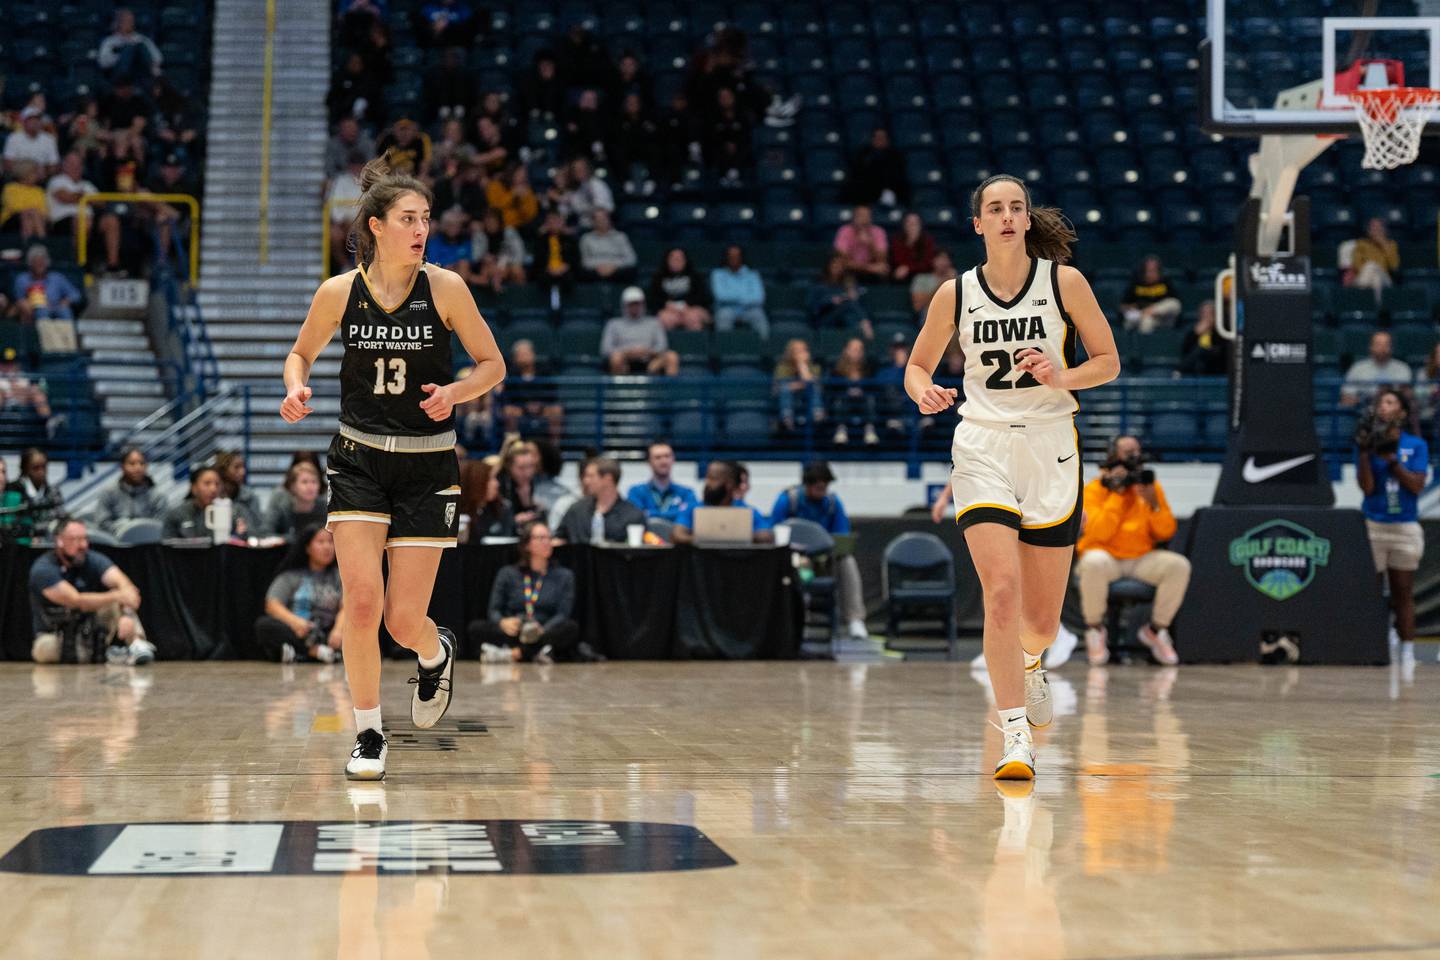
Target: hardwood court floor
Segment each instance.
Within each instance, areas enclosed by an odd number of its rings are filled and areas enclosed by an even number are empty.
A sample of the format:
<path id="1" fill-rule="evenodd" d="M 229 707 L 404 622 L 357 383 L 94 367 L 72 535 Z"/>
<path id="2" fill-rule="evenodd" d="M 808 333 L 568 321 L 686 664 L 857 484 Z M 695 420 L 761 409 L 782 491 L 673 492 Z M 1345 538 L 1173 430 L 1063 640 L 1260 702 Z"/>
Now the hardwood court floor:
<path id="1" fill-rule="evenodd" d="M 838 665 L 819 663 L 663 664 L 496 668 L 461 664 L 449 733 L 397 737 L 384 786 L 347 785 L 340 767 L 353 739 L 340 669 L 243 663 L 111 667 L 0 667 L 0 856 L 40 827 L 162 821 L 641 821 L 694 825 L 737 864 L 684 872 L 543 875 L 427 875 L 65 876 L 0 873 L 0 957 L 84 958 L 770 958 L 1251 958 L 1393 960 L 1440 956 L 1440 668 L 1424 663 L 1407 679 L 1398 668 L 1066 668 L 1053 674 L 1060 716 L 1040 737 L 1040 778 L 1031 797 L 1004 797 L 990 778 L 999 737 L 987 723 L 986 690 L 963 664 Z M 408 732 L 406 670 L 390 663 L 384 684 L 387 725 Z"/>

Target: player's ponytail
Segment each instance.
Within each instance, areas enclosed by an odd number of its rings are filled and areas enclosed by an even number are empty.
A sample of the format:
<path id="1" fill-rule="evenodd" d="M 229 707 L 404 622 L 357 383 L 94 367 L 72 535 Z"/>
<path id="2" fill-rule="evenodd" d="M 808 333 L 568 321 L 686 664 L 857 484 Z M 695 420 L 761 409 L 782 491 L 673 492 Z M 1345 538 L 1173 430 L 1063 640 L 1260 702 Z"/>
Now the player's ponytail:
<path id="1" fill-rule="evenodd" d="M 1034 207 L 1027 185 L 1019 178 L 1006 174 L 997 174 L 983 181 L 972 194 L 972 216 L 978 218 L 981 212 L 984 191 L 993 184 L 999 182 L 1012 182 L 1019 186 L 1024 194 L 1031 222 L 1030 228 L 1026 234 L 1026 253 L 1032 257 L 1067 263 L 1072 255 L 1072 245 L 1078 240 L 1074 226 L 1058 207 Z"/>
<path id="2" fill-rule="evenodd" d="M 368 223 L 372 217 L 383 221 L 389 209 L 404 193 L 413 192 L 425 198 L 427 204 L 433 204 L 433 194 L 427 186 L 415 177 L 394 172 L 387 156 L 383 155 L 369 161 L 361 171 L 358 182 L 363 193 L 357 204 L 356 215 L 351 225 L 348 245 L 359 263 L 369 263 L 373 261 L 375 250 L 375 237 Z"/>

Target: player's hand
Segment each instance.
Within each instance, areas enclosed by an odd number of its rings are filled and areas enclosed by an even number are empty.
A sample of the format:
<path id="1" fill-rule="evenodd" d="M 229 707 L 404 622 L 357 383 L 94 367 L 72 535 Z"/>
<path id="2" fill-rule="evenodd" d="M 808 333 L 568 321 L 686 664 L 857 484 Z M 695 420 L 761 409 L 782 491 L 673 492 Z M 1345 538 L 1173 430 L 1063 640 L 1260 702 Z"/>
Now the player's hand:
<path id="1" fill-rule="evenodd" d="M 427 399 L 421 401 L 420 406 L 432 420 L 443 421 L 451 416 L 454 405 L 449 393 L 449 385 L 441 386 L 432 383 L 428 383 L 421 386 L 422 391 L 428 395 Z"/>
<path id="2" fill-rule="evenodd" d="M 1035 348 L 1031 348 L 1021 352 L 1016 366 L 1022 371 L 1030 373 L 1033 378 L 1043 385 L 1058 388 L 1063 371 L 1055 367 L 1048 357 L 1042 352 Z"/>
<path id="3" fill-rule="evenodd" d="M 958 397 L 958 391 L 953 388 L 944 388 L 932 383 L 926 390 L 918 402 L 919 411 L 923 414 L 930 415 L 941 412 L 953 405 Z"/>
<path id="4" fill-rule="evenodd" d="M 933 524 L 940 524 L 945 520 L 949 505 L 949 499 L 942 496 L 937 498 L 930 511 Z"/>
<path id="5" fill-rule="evenodd" d="M 307 386 L 301 385 L 292 389 L 281 403 L 280 414 L 287 423 L 295 423 L 312 413 L 313 409 L 307 405 L 312 395 L 312 390 Z"/>

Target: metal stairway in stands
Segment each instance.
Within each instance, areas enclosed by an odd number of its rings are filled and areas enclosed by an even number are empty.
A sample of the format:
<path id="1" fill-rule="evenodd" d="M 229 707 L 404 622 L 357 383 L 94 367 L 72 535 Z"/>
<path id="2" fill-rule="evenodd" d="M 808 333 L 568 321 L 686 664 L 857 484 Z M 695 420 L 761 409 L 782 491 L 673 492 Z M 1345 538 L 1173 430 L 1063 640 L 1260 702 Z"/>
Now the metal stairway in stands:
<path id="1" fill-rule="evenodd" d="M 275 3 L 269 171 L 268 256 L 260 263 L 260 223 L 264 85 L 267 29 L 265 0 L 218 0 L 216 5 L 199 291 L 198 298 L 224 384 L 252 388 L 251 481 L 262 486 L 279 481 L 294 449 L 323 449 L 334 431 L 338 408 L 339 343 L 332 344 L 316 362 L 312 377 L 317 412 L 300 425 L 288 426 L 278 417 L 283 363 L 320 280 L 320 238 L 325 149 L 328 137 L 325 99 L 329 81 L 331 6 L 324 0 L 281 0 Z"/>

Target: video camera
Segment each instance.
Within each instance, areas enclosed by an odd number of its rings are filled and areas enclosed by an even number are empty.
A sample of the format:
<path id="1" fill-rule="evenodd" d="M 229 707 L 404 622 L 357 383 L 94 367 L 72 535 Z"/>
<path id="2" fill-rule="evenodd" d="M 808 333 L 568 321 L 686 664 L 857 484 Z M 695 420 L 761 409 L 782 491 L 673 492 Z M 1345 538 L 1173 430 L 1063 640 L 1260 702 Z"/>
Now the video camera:
<path id="1" fill-rule="evenodd" d="M 1354 441 L 1359 449 L 1382 457 L 1394 454 L 1398 451 L 1401 430 L 1399 421 L 1388 420 L 1371 411 L 1362 415 L 1357 422 Z"/>
<path id="2" fill-rule="evenodd" d="M 1117 467 L 1124 467 L 1124 473 L 1117 475 L 1109 473 L 1102 475 L 1101 483 L 1113 492 L 1121 492 L 1135 485 L 1150 485 L 1155 483 L 1156 478 L 1153 469 L 1144 468 L 1145 459 L 1141 456 L 1136 456 L 1124 459 L 1113 457 L 1102 464 L 1102 468 L 1109 471 Z"/>

